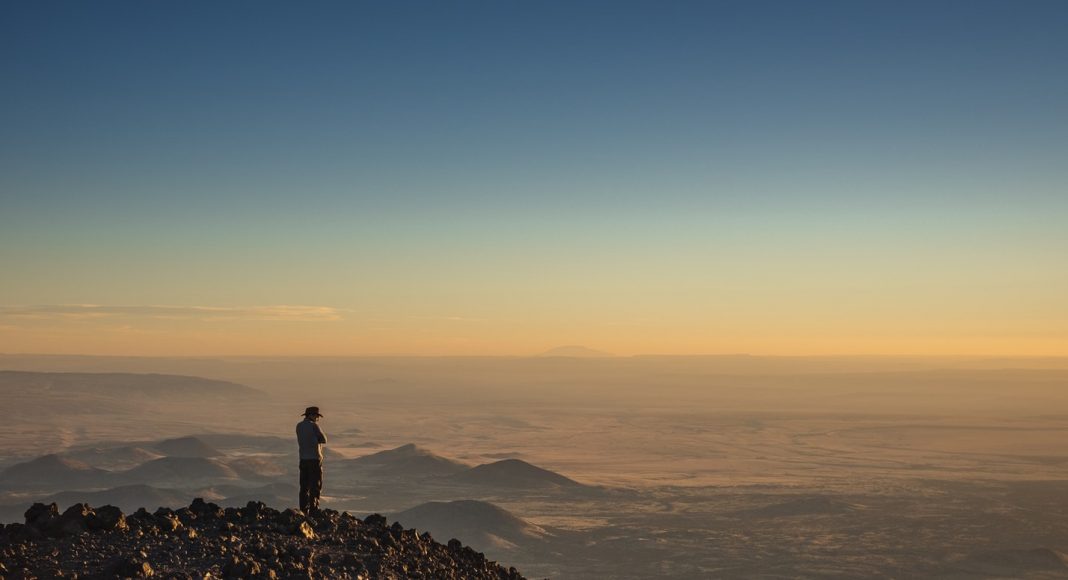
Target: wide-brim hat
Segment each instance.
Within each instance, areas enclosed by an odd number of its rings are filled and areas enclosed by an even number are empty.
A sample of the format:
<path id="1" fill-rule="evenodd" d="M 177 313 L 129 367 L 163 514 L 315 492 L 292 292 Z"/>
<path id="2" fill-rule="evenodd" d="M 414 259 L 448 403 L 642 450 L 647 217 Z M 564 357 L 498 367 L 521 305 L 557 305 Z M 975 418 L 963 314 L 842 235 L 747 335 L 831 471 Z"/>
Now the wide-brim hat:
<path id="1" fill-rule="evenodd" d="M 319 411 L 319 409 L 316 405 L 311 407 L 307 407 L 302 416 L 308 416 L 313 415 L 319 417 L 323 416 Z"/>

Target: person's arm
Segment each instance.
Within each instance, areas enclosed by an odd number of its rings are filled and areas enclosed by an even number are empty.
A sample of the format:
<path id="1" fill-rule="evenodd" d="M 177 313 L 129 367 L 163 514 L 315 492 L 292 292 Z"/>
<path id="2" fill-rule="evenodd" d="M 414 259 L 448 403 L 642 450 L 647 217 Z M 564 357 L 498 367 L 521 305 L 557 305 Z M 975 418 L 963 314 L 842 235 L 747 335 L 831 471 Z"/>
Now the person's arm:
<path id="1" fill-rule="evenodd" d="M 319 444 L 327 444 L 327 439 L 321 428 L 317 424 L 315 425 Z"/>

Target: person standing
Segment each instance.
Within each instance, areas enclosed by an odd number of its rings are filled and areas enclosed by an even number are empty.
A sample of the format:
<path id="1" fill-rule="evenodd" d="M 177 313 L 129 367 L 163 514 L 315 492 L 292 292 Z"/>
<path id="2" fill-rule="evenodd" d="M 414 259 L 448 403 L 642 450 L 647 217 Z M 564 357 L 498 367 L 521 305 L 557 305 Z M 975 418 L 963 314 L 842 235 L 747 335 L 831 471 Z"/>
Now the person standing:
<path id="1" fill-rule="evenodd" d="M 327 442 L 327 438 L 318 424 L 318 420 L 322 417 L 317 406 L 306 407 L 303 420 L 296 425 L 296 432 L 299 449 L 299 477 L 300 487 L 299 498 L 300 510 L 305 513 L 318 510 L 323 476 L 323 462 L 322 445 Z"/>

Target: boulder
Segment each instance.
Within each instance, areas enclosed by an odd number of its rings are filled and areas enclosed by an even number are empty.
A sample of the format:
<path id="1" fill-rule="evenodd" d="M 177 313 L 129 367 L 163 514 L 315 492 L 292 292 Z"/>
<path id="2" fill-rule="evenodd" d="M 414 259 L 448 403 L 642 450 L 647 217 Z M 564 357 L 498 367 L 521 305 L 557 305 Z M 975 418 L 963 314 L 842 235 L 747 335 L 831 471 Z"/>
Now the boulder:
<path id="1" fill-rule="evenodd" d="M 206 502 L 201 498 L 195 498 L 189 507 L 190 511 L 198 516 L 204 516 L 217 517 L 222 514 L 222 510 L 218 504 Z"/>
<path id="2" fill-rule="evenodd" d="M 315 532 L 311 526 L 306 521 L 302 521 L 292 528 L 290 533 L 296 536 L 300 536 L 307 539 L 314 539 L 316 536 Z"/>
<path id="3" fill-rule="evenodd" d="M 106 505 L 95 509 L 94 516 L 88 520 L 89 528 L 93 530 L 124 530 L 128 529 L 125 516 L 118 507 L 110 505 Z"/>
<path id="4" fill-rule="evenodd" d="M 43 530 L 50 526 L 51 521 L 59 516 L 58 508 L 56 503 L 45 504 L 41 503 L 35 503 L 24 513 L 26 526 L 40 530 Z"/>
<path id="5" fill-rule="evenodd" d="M 183 525 L 176 515 L 172 513 L 168 514 L 155 515 L 155 522 L 158 529 L 164 532 L 172 532 L 183 528 Z"/>
<path id="6" fill-rule="evenodd" d="M 364 524 L 371 526 L 378 526 L 385 527 L 387 522 L 386 518 L 380 514 L 375 513 L 368 516 L 364 519 Z"/>
<path id="7" fill-rule="evenodd" d="M 57 537 L 80 534 L 89 530 L 90 521 L 96 517 L 93 509 L 85 503 L 77 503 L 70 506 L 59 518 L 52 521 L 49 527 L 49 534 Z"/>

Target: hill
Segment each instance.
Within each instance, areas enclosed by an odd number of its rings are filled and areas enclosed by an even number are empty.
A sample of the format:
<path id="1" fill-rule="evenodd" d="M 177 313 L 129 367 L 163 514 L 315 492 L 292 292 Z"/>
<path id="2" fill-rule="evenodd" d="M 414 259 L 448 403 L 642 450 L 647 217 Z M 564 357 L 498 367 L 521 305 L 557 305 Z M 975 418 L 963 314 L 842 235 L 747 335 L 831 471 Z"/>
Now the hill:
<path id="1" fill-rule="evenodd" d="M 212 433 L 195 435 L 196 438 L 218 450 L 227 452 L 240 451 L 252 451 L 272 453 L 290 453 L 295 449 L 296 441 L 292 438 L 285 438 L 269 435 L 251 435 L 236 433 Z"/>
<path id="2" fill-rule="evenodd" d="M 428 530 L 435 536 L 441 538 L 456 538 L 481 548 L 510 548 L 541 539 L 546 535 L 546 531 L 491 503 L 473 500 L 459 500 L 447 502 L 428 502 L 396 514 L 395 519 L 404 525 Z"/>
<path id="3" fill-rule="evenodd" d="M 346 461 L 343 465 L 349 468 L 373 470 L 376 474 L 397 477 L 425 477 L 448 476 L 462 472 L 469 469 L 468 465 L 438 455 L 412 444 L 407 444 L 396 448 L 375 453 Z"/>
<path id="4" fill-rule="evenodd" d="M 202 458 L 217 457 L 222 455 L 219 451 L 198 437 L 190 436 L 158 441 L 153 447 L 157 451 L 169 457 L 198 457 Z"/>
<path id="5" fill-rule="evenodd" d="M 57 504 L 36 504 L 26 511 L 25 523 L 0 527 L 0 575 L 15 571 L 22 577 L 159 577 L 276 578 L 423 578 L 489 580 L 523 580 L 516 568 L 505 568 L 455 540 L 444 545 L 397 524 L 389 526 L 383 516 L 368 516 L 363 522 L 347 513 L 325 510 L 311 517 L 294 510 L 278 511 L 252 501 L 242 508 L 226 508 L 195 499 L 189 507 L 176 510 L 161 508 L 154 513 L 142 509 L 128 516 L 116 507 L 106 506 L 95 509 L 85 504 L 74 504 L 60 515 Z"/>
<path id="6" fill-rule="evenodd" d="M 48 454 L 26 462 L 13 465 L 0 472 L 0 484 L 7 486 L 18 486 L 28 489 L 54 489 L 68 487 L 97 487 L 106 486 L 111 480 L 111 472 L 92 467 L 82 461 L 53 454 Z"/>
<path id="7" fill-rule="evenodd" d="M 180 505 L 189 500 L 190 494 L 179 490 L 160 488 L 142 484 L 133 484 L 92 492 L 66 491 L 55 494 L 42 501 L 46 503 L 55 503 L 59 505 L 67 505 L 81 502 L 99 505 L 113 505 L 125 510 L 135 510 L 141 506 L 154 506 Z"/>
<path id="8" fill-rule="evenodd" d="M 140 446 L 130 445 L 125 445 L 117 447 L 97 447 L 76 449 L 63 453 L 62 456 L 89 464 L 96 467 L 111 469 L 127 469 L 151 460 L 161 458 L 162 454 Z"/>
<path id="9" fill-rule="evenodd" d="M 239 475 L 232 468 L 217 460 L 209 458 L 191 457 L 166 457 L 150 461 L 129 470 L 115 474 L 123 481 L 130 483 L 142 483 L 151 484 L 156 483 L 177 484 L 181 486 L 192 484 L 197 484 L 220 480 L 229 480 L 238 479 Z"/>
<path id="10" fill-rule="evenodd" d="M 281 458 L 273 456 L 248 456 L 226 460 L 226 465 L 235 471 L 240 478 L 250 480 L 271 480 L 292 473 L 287 467 L 294 468 L 291 461 L 285 461 L 286 458 Z"/>
<path id="11" fill-rule="evenodd" d="M 536 466 L 519 459 L 505 459 L 497 462 L 480 465 L 454 475 L 451 480 L 462 484 L 501 488 L 550 489 L 577 489 L 585 487 L 581 484 L 560 474 Z"/>

